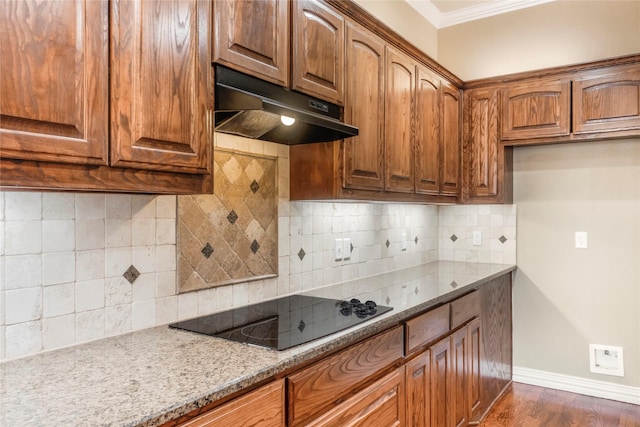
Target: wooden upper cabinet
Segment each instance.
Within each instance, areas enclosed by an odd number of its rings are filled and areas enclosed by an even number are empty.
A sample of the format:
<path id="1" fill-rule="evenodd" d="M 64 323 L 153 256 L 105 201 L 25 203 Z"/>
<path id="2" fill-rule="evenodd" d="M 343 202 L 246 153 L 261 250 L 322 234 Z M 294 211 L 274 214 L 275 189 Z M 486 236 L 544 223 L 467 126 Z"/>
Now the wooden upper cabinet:
<path id="1" fill-rule="evenodd" d="M 0 75 L 0 157 L 7 158 L 90 164 L 107 164 L 108 153 L 108 1 L 54 1 L 8 0 L 0 2 L 0 56 L 2 64 Z"/>
<path id="2" fill-rule="evenodd" d="M 213 61 L 282 86 L 289 86 L 289 65 L 290 55 L 289 36 L 290 32 L 289 5 L 288 0 L 218 0 L 213 3 L 215 20 L 213 42 L 214 48 Z"/>
<path id="3" fill-rule="evenodd" d="M 385 125 L 386 129 L 385 138 L 386 145 L 385 182 L 385 190 L 389 191 L 413 193 L 415 188 L 413 137 L 412 132 L 413 127 L 414 103 L 415 65 L 411 59 L 387 45 L 386 52 L 386 88 Z"/>
<path id="4" fill-rule="evenodd" d="M 384 186 L 384 43 L 369 32 L 351 24 L 347 24 L 346 79 L 347 77 L 345 112 L 345 121 L 359 128 L 359 135 L 344 140 L 344 188 L 382 190 Z"/>
<path id="5" fill-rule="evenodd" d="M 640 129 L 640 66 L 636 64 L 632 66 L 624 66 L 606 69 L 602 71 L 588 72 L 576 79 L 573 84 L 573 129 L 576 134 L 595 132 L 607 132 Z"/>
<path id="6" fill-rule="evenodd" d="M 440 194 L 455 196 L 459 196 L 461 191 L 460 170 L 461 172 L 461 139 L 462 135 L 461 122 L 461 110 L 462 106 L 461 97 L 461 91 L 456 87 L 448 83 L 442 83 L 442 112 L 441 117 L 442 121 L 441 130 L 441 167 Z"/>
<path id="7" fill-rule="evenodd" d="M 111 78 L 112 98 L 111 109 L 112 137 L 111 165 L 121 167 L 130 167 L 178 172 L 206 174 L 210 168 L 212 131 L 210 125 L 213 102 L 213 89 L 211 59 L 211 2 L 194 0 L 146 0 L 142 1 L 114 1 L 111 8 L 112 27 L 111 54 L 112 73 Z"/>
<path id="8" fill-rule="evenodd" d="M 561 136 L 566 136 L 570 135 L 571 93 L 571 83 L 568 79 L 536 80 L 531 82 L 508 85 L 502 90 L 501 115 L 501 139 L 506 140 L 512 140 Z"/>
<path id="9" fill-rule="evenodd" d="M 439 194 L 441 181 L 440 170 L 442 149 L 441 142 L 440 78 L 423 67 L 418 65 L 416 73 L 415 118 L 415 156 L 416 192 L 427 194 Z"/>
<path id="10" fill-rule="evenodd" d="M 343 104 L 344 90 L 344 67 L 345 23 L 343 17 L 325 5 L 315 0 L 298 0 L 293 2 L 293 29 L 292 33 L 293 47 L 292 70 L 292 88 L 316 97 L 341 105 Z"/>
<path id="11" fill-rule="evenodd" d="M 469 90 L 465 92 L 464 113 L 466 119 L 464 133 L 463 166 L 464 173 L 463 192 L 463 201 L 469 203 L 509 203 L 512 198 L 512 147 L 506 147 L 499 144 L 498 129 L 498 89 L 494 88 Z"/>

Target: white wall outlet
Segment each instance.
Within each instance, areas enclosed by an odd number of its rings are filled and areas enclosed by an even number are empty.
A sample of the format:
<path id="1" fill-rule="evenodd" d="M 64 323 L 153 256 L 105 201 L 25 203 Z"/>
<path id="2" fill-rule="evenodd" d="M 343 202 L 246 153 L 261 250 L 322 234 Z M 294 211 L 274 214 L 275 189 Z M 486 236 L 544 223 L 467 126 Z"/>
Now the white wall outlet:
<path id="1" fill-rule="evenodd" d="M 482 244 L 482 231 L 480 230 L 475 230 L 477 231 L 473 231 L 473 240 L 472 242 L 474 246 L 481 246 Z"/>
<path id="2" fill-rule="evenodd" d="M 575 232 L 575 248 L 580 248 L 582 249 L 587 248 L 587 232 Z"/>
<path id="3" fill-rule="evenodd" d="M 407 249 L 407 233 L 402 233 L 401 242 L 401 249 L 402 251 L 406 251 Z"/>
<path id="4" fill-rule="evenodd" d="M 343 239 L 335 239 L 335 252 L 334 257 L 335 261 L 339 261 L 343 259 Z"/>
<path id="5" fill-rule="evenodd" d="M 343 250 L 342 257 L 343 255 L 343 260 L 348 260 L 352 257 L 350 256 L 351 252 L 351 239 L 349 238 L 344 238 L 343 241 Z"/>
<path id="6" fill-rule="evenodd" d="M 621 347 L 593 344 L 589 344 L 590 358 L 590 368 L 591 372 L 610 375 L 619 376 L 623 377 L 624 375 L 623 348 Z"/>

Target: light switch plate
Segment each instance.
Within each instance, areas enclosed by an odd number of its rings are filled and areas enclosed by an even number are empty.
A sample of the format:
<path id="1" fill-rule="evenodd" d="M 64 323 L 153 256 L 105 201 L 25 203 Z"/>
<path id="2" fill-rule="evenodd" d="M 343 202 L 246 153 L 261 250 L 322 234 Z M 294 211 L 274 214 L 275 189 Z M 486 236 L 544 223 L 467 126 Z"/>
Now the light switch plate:
<path id="1" fill-rule="evenodd" d="M 406 251 L 407 249 L 407 233 L 402 233 L 401 248 L 402 251 Z"/>
<path id="2" fill-rule="evenodd" d="M 342 260 L 343 256 L 343 239 L 335 239 L 335 254 L 334 258 L 336 262 Z"/>
<path id="3" fill-rule="evenodd" d="M 342 257 L 343 255 L 343 260 L 348 260 L 352 257 L 350 256 L 351 252 L 351 239 L 349 238 L 344 238 L 343 241 L 343 250 Z"/>
<path id="4" fill-rule="evenodd" d="M 482 244 L 482 231 L 480 230 L 475 230 L 477 231 L 473 231 L 473 242 L 472 242 L 474 246 L 481 246 Z"/>
<path id="5" fill-rule="evenodd" d="M 587 240 L 587 232 L 575 232 L 575 248 L 579 248 L 583 249 L 588 247 Z"/>

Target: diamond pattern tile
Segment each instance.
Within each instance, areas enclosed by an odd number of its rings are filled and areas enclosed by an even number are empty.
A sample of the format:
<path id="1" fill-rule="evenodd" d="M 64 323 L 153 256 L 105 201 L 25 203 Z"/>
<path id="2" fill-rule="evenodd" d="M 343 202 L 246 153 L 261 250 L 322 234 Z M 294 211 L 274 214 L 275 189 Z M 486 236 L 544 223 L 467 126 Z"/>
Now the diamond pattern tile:
<path id="1" fill-rule="evenodd" d="M 508 240 L 503 234 L 499 239 L 499 241 L 503 244 Z"/>
<path id="2" fill-rule="evenodd" d="M 417 235 L 414 240 L 415 244 L 417 244 L 419 239 L 418 239 Z"/>
<path id="3" fill-rule="evenodd" d="M 303 248 L 301 248 L 298 253 L 299 254 L 297 254 L 300 260 L 302 261 L 304 258 L 306 254 Z"/>
<path id="4" fill-rule="evenodd" d="M 140 276 L 140 272 L 132 265 L 124 272 L 123 277 L 131 284 L 133 284 L 138 277 Z"/>
<path id="5" fill-rule="evenodd" d="M 273 157 L 215 149 L 213 162 L 214 184 L 213 194 L 178 196 L 177 247 L 178 254 L 177 267 L 178 292 L 184 292 L 244 281 L 256 280 L 276 276 L 278 272 L 278 216 L 277 212 L 278 194 L 277 158 Z"/>
<path id="6" fill-rule="evenodd" d="M 390 241 L 387 239 L 385 244 L 387 248 L 390 246 Z"/>
<path id="7" fill-rule="evenodd" d="M 451 287 L 455 289 L 456 287 L 457 289 L 458 285 L 456 281 L 455 280 L 451 282 L 450 285 Z"/>
<path id="8" fill-rule="evenodd" d="M 454 243 L 458 238 L 454 233 L 450 238 Z"/>
<path id="9" fill-rule="evenodd" d="M 201 252 L 207 259 L 210 258 L 214 251 L 213 247 L 208 243 L 202 248 Z"/>

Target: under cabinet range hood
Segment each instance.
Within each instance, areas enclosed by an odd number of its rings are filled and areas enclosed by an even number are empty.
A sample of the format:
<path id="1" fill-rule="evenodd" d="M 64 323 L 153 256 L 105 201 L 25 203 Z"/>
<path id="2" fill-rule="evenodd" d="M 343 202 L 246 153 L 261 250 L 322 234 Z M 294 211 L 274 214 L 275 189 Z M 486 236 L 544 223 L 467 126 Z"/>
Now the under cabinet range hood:
<path id="1" fill-rule="evenodd" d="M 216 84 L 215 101 L 215 131 L 268 141 L 290 145 L 317 142 L 333 141 L 358 135 L 358 128 L 344 123 L 340 121 L 340 107 L 336 105 L 307 96 L 221 66 L 216 64 L 215 69 Z"/>

